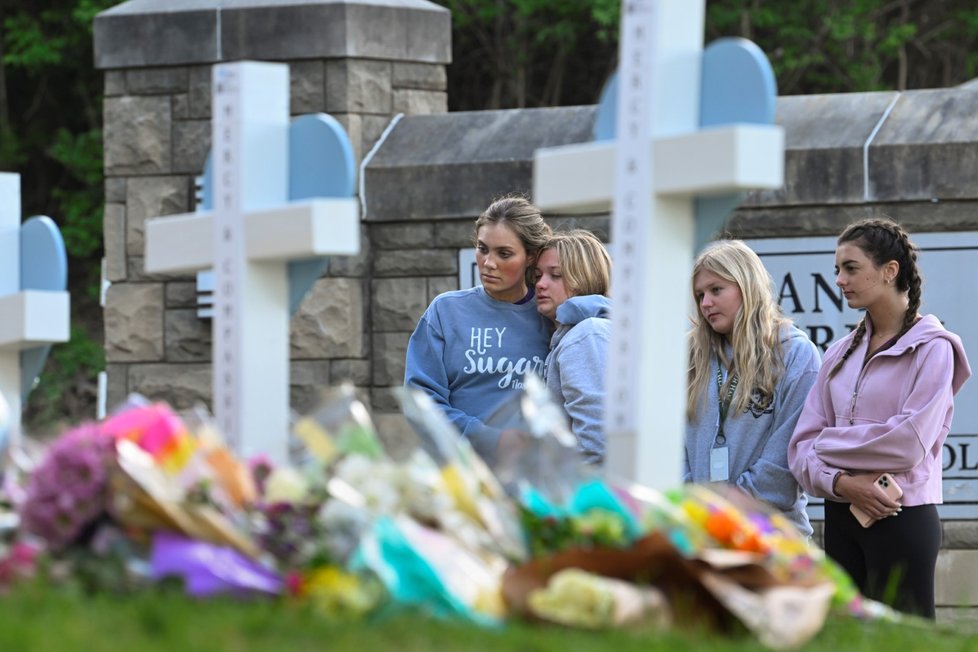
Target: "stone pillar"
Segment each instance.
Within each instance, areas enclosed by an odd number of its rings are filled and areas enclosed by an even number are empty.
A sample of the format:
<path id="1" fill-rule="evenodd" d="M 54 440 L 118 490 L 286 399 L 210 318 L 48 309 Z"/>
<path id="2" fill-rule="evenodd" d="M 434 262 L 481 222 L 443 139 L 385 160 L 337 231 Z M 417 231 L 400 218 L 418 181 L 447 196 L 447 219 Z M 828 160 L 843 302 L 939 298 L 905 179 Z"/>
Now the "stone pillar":
<path id="1" fill-rule="evenodd" d="M 184 408 L 210 399 L 210 322 L 196 316 L 196 290 L 194 277 L 145 273 L 143 266 L 143 227 L 146 217 L 192 211 L 195 204 L 195 177 L 201 174 L 210 145 L 211 69 L 215 63 L 245 59 L 287 62 L 290 66 L 292 114 L 328 112 L 346 127 L 358 160 L 368 152 L 396 113 L 437 113 L 447 111 L 446 66 L 450 61 L 450 12 L 426 0 L 305 0 L 285 7 L 274 0 L 185 0 L 175 7 L 169 0 L 132 0 L 98 14 L 94 23 L 96 67 L 105 70 L 104 105 L 105 195 L 104 232 L 106 263 L 105 339 L 110 409 L 132 391 Z M 292 320 L 292 404 L 299 412 L 311 408 L 321 387 L 350 379 L 368 395 L 372 377 L 369 293 L 372 269 L 370 237 L 365 227 L 361 256 L 334 259 Z"/>

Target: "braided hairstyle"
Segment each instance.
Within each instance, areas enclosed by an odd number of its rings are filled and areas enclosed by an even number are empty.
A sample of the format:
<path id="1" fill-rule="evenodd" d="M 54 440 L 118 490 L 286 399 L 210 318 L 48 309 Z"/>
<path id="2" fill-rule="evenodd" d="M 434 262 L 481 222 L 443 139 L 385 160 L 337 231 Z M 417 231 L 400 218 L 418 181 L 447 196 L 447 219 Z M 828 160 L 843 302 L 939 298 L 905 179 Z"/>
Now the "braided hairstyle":
<path id="1" fill-rule="evenodd" d="M 918 248 L 911 240 L 906 230 L 888 217 L 880 216 L 859 221 L 848 226 L 837 239 L 839 245 L 849 242 L 855 243 L 870 259 L 876 267 L 880 267 L 890 261 L 896 261 L 900 268 L 894 280 L 897 291 L 908 293 L 908 306 L 904 316 L 902 327 L 897 337 L 901 336 L 913 326 L 921 303 L 921 289 L 922 281 L 917 263 Z M 830 372 L 830 378 L 838 372 L 852 353 L 859 345 L 866 332 L 866 318 L 862 317 L 855 331 L 849 347 Z"/>

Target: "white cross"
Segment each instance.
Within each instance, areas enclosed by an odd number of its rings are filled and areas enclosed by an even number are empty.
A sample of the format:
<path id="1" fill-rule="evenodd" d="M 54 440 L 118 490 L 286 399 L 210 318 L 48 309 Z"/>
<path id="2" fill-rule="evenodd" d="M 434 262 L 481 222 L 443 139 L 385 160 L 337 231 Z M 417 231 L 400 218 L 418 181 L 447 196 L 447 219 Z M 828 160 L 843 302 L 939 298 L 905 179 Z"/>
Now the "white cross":
<path id="1" fill-rule="evenodd" d="M 660 489 L 677 486 L 681 480 L 685 423 L 687 351 L 685 341 L 690 305 L 690 277 L 694 247 L 694 196 L 782 185 L 784 134 L 779 127 L 741 124 L 699 131 L 700 73 L 704 20 L 703 0 L 625 0 L 622 11 L 617 129 L 617 142 L 601 142 L 538 150 L 534 162 L 534 201 L 545 210 L 574 212 L 607 210 L 612 206 L 612 243 L 614 250 L 612 338 L 606 382 L 605 417 L 608 473 Z"/>
<path id="2" fill-rule="evenodd" d="M 289 415 L 289 299 L 287 281 L 287 261 L 331 254 L 352 255 L 359 251 L 359 214 L 356 198 L 317 199 L 288 203 L 288 150 L 289 106 L 288 65 L 240 61 L 213 67 L 213 150 L 214 211 L 157 218 L 147 221 L 145 266 L 148 272 L 192 271 L 214 267 L 213 368 L 213 408 L 219 426 L 235 452 L 246 457 L 265 452 L 276 463 L 287 462 Z"/>
<path id="3" fill-rule="evenodd" d="M 23 389 L 21 385 L 20 351 L 52 343 L 68 341 L 70 334 L 70 299 L 67 291 L 21 290 L 21 224 L 20 175 L 0 172 L 0 274 L 0 363 L 0 389 L 10 408 L 10 431 L 15 438 L 20 431 Z"/>

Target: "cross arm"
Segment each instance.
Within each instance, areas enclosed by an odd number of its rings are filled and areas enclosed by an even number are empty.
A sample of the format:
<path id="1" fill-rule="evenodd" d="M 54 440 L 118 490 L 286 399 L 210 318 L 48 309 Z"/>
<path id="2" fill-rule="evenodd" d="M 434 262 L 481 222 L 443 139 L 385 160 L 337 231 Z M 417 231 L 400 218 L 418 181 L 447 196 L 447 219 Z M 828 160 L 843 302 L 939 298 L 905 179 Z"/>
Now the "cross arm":
<path id="1" fill-rule="evenodd" d="M 283 207 L 248 212 L 245 216 L 245 240 L 248 259 L 256 260 L 291 260 L 327 255 L 353 255 L 359 252 L 359 219 L 358 204 L 356 198 L 318 198 L 290 203 Z M 212 266 L 214 246 L 213 219 L 211 213 L 194 213 L 155 218 L 146 222 L 145 270 L 152 273 L 201 270 Z"/>
<path id="2" fill-rule="evenodd" d="M 356 255 L 359 251 L 359 236 L 360 226 L 358 204 L 356 198 L 319 198 L 293 202 L 282 208 L 251 212 L 245 216 L 247 257 L 254 260 L 292 260 L 327 255 Z"/>
<path id="3" fill-rule="evenodd" d="M 68 341 L 70 337 L 69 318 L 70 297 L 67 291 L 55 291 L 27 290 L 0 297 L 0 314 L 3 318 L 0 322 L 0 350 L 8 351 L 31 348 L 45 344 Z"/>
<path id="4" fill-rule="evenodd" d="M 654 184 L 650 182 L 656 193 L 665 196 L 703 195 L 744 190 L 780 187 L 783 183 L 784 157 L 784 133 L 782 127 L 756 124 L 734 124 L 673 136 L 654 139 L 652 145 Z M 565 210 L 569 212 L 598 212 L 610 210 L 614 189 L 615 141 L 597 142 L 537 150 L 534 163 L 533 195 L 535 203 L 545 210 Z"/>
<path id="5" fill-rule="evenodd" d="M 150 219 L 145 222 L 145 252 L 144 267 L 146 271 L 152 273 L 202 270 L 211 266 L 213 258 L 213 221 L 210 213 L 190 213 Z"/>

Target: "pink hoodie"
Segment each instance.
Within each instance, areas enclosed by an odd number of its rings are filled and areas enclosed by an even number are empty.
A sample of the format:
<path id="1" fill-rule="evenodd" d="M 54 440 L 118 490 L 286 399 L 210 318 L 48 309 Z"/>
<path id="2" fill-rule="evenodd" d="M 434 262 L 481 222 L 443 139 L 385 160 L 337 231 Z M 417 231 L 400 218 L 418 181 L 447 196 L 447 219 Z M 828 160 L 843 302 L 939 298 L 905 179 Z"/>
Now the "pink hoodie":
<path id="1" fill-rule="evenodd" d="M 867 330 L 862 340 L 836 375 L 830 381 L 827 376 L 852 342 L 853 333 L 833 344 L 826 353 L 819 375 L 808 397 L 788 447 L 789 467 L 801 486 L 811 495 L 840 500 L 832 491 L 833 478 L 839 471 L 891 473 L 904 492 L 901 503 L 906 506 L 942 503 L 942 450 L 953 416 L 953 397 L 972 373 L 959 337 L 945 329 L 936 317 L 927 314 L 891 347 L 875 355 L 862 367 L 873 326 L 867 319 Z"/>

